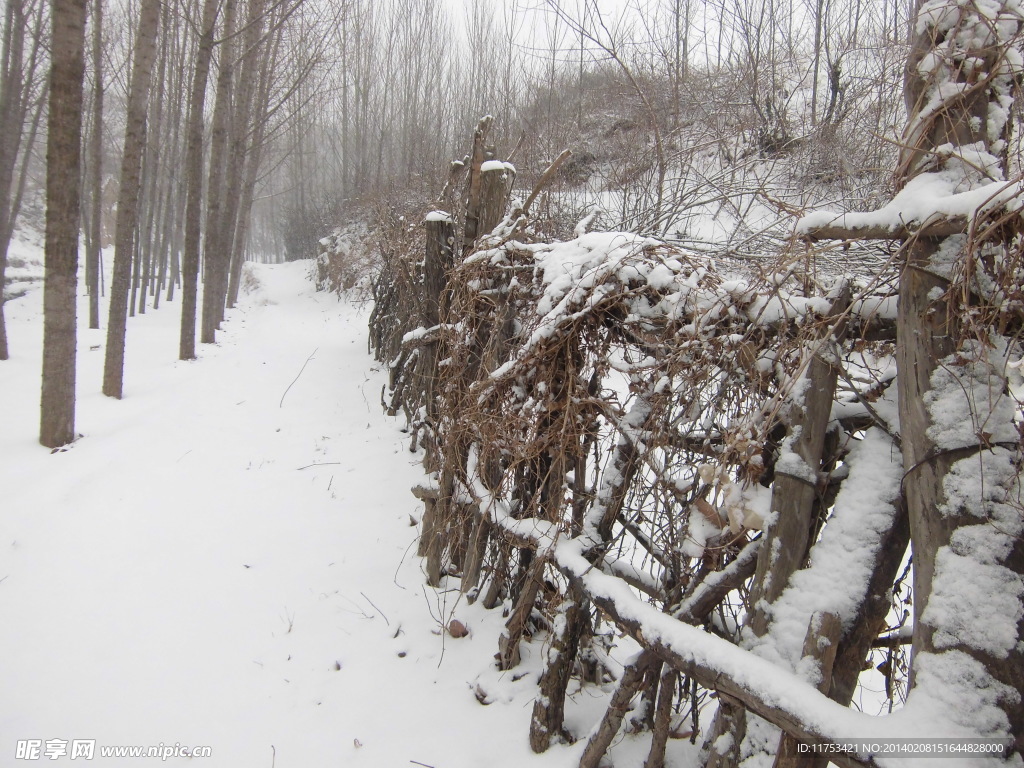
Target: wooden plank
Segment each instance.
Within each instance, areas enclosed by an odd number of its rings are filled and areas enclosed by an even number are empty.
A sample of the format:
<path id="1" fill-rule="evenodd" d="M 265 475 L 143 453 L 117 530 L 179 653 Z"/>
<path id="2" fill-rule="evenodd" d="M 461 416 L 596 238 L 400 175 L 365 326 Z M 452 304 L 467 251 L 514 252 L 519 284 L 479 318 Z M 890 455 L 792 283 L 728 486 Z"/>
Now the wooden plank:
<path id="1" fill-rule="evenodd" d="M 809 624 L 802 651 L 802 658 L 811 659 L 817 663 L 820 676 L 817 687 L 820 692 L 827 693 L 830 687 L 832 669 L 834 664 L 842 630 L 842 622 L 836 613 L 815 612 L 812 616 Z M 817 755 L 809 753 L 802 754 L 799 750 L 801 742 L 788 733 L 784 733 L 780 739 L 774 763 L 774 768 L 822 768 L 828 761 Z"/>
<path id="2" fill-rule="evenodd" d="M 917 225 L 902 225 L 895 228 L 881 225 L 852 227 L 841 224 L 831 224 L 812 228 L 800 234 L 801 239 L 813 242 L 827 240 L 861 241 L 866 240 L 908 240 L 914 238 L 938 238 L 967 232 L 970 222 L 966 216 L 957 216 Z"/>

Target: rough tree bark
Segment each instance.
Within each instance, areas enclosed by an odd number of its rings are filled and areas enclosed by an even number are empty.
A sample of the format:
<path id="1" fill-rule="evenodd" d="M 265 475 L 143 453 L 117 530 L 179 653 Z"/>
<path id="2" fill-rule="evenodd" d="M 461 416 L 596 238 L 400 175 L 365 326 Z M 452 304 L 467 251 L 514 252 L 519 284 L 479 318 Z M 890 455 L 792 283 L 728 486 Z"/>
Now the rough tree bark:
<path id="1" fill-rule="evenodd" d="M 206 89 L 210 68 L 214 43 L 214 32 L 219 5 L 216 0 L 204 0 L 199 43 L 197 49 L 189 103 L 185 173 L 186 178 L 185 233 L 181 268 L 182 276 L 182 309 L 179 358 L 183 360 L 196 359 L 195 343 L 201 228 L 203 149 L 203 117 Z"/>
<path id="2" fill-rule="evenodd" d="M 102 176 L 103 98 L 104 94 L 102 57 L 102 30 L 103 8 L 102 0 L 94 0 L 92 8 L 92 62 L 94 86 L 93 92 L 92 127 L 89 143 L 89 152 L 90 234 L 86 259 L 86 279 L 89 292 L 89 329 L 100 328 L 100 273 L 99 267 L 102 244 L 102 199 L 103 193 Z"/>
<path id="3" fill-rule="evenodd" d="M 80 207 L 82 102 L 84 72 L 85 0 L 52 0 L 51 12 L 53 30 L 49 92 L 49 127 L 47 145 L 44 310 L 44 326 L 40 439 L 42 445 L 53 448 L 73 442 L 75 435 L 76 325 L 76 301 Z"/>
<path id="4" fill-rule="evenodd" d="M 920 237 L 905 245 L 906 260 L 900 282 L 897 360 L 904 477 L 914 559 L 914 627 L 910 701 L 919 694 L 950 697 L 975 696 L 980 705 L 951 714 L 980 735 L 1013 735 L 1018 755 L 1024 752 L 1024 651 L 1021 601 L 1024 594 L 1024 548 L 1020 506 L 1013 501 L 1020 448 L 1006 392 L 1005 372 L 988 352 L 999 342 L 992 327 L 969 327 L 962 286 L 950 291 L 950 262 L 967 271 L 984 260 L 987 243 L 962 234 L 943 238 Z M 1012 3 L 998 2 L 987 8 L 941 0 L 918 0 L 914 38 L 906 70 L 905 97 L 910 116 L 901 171 L 906 182 L 924 173 L 937 172 L 962 176 L 960 190 L 1005 179 L 1008 108 L 1015 96 L 1017 71 L 1008 57 L 1020 43 L 1020 16 Z M 988 613 L 968 597 L 972 590 L 1002 608 Z M 983 499 L 959 490 L 973 479 L 985 489 Z M 951 434 L 946 422 L 951 416 L 968 426 Z"/>
<path id="5" fill-rule="evenodd" d="M 141 187 L 142 160 L 146 142 L 146 121 L 151 75 L 156 52 L 156 39 L 160 15 L 160 0 L 143 0 L 140 7 L 140 15 L 134 50 L 116 218 L 114 263 L 111 284 L 103 385 L 103 394 L 120 399 L 123 393 L 123 381 L 127 316 L 132 261 L 136 231 L 139 219 L 139 202 Z"/>
<path id="6" fill-rule="evenodd" d="M 220 290 L 221 274 L 226 273 L 230 247 L 230 236 L 226 229 L 222 214 L 225 208 L 228 136 L 233 85 L 233 40 L 237 0 L 226 0 L 224 4 L 224 20 L 223 33 L 225 39 L 222 43 L 211 134 L 210 163 L 207 191 L 207 209 L 204 248 L 204 289 L 200 339 L 202 343 L 214 343 L 224 294 Z"/>

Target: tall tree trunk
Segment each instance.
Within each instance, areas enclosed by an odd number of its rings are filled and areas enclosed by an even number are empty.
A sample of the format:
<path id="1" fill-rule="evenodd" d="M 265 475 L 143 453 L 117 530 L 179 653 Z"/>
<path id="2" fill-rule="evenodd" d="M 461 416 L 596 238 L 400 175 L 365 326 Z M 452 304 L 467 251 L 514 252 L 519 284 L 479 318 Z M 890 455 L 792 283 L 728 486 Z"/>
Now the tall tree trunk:
<path id="1" fill-rule="evenodd" d="M 102 199 L 103 193 L 102 172 L 103 99 L 104 91 L 102 73 L 102 0 L 93 0 L 92 61 L 94 85 L 92 119 L 93 123 L 89 146 L 90 164 L 90 234 L 86 259 L 86 278 L 89 294 L 89 329 L 99 329 L 99 307 L 100 289 L 99 266 L 102 243 Z"/>
<path id="2" fill-rule="evenodd" d="M 44 327 L 40 435 L 40 444 L 53 448 L 73 442 L 75 436 L 76 302 L 80 208 L 82 100 L 84 72 L 85 0 L 52 0 L 51 15 L 53 29 L 49 94 L 49 125 L 47 145 L 44 309 Z"/>
<path id="3" fill-rule="evenodd" d="M 140 283 L 142 287 L 137 310 L 141 315 L 146 311 L 146 298 L 151 289 L 154 262 L 159 236 L 158 225 L 162 212 L 163 197 L 159 183 L 161 175 L 160 166 L 164 149 L 170 147 L 165 136 L 163 115 L 166 85 L 166 71 L 169 54 L 168 50 L 167 29 L 169 22 L 169 7 L 164 5 L 161 12 L 164 42 L 160 47 L 160 56 L 156 80 L 157 89 L 148 133 L 156 139 L 147 141 L 144 171 L 147 175 L 146 214 L 141 230 L 143 237 L 143 269 Z"/>
<path id="4" fill-rule="evenodd" d="M 102 390 L 105 395 L 121 399 L 123 392 L 123 375 L 129 287 L 139 213 L 139 200 L 141 188 L 141 165 L 146 142 L 146 125 L 147 105 L 153 64 L 156 52 L 156 38 L 160 14 L 160 0 L 142 0 L 134 53 L 121 171 L 115 235 L 115 249 L 110 301 L 103 385 Z"/>
<path id="5" fill-rule="evenodd" d="M 158 253 L 158 265 L 154 287 L 154 309 L 159 308 L 162 294 L 166 283 L 170 258 L 170 250 L 175 247 L 178 235 L 181 184 L 176 169 L 180 167 L 183 156 L 183 148 L 181 144 L 181 133 L 184 111 L 181 98 L 171 100 L 166 134 L 163 139 L 169 149 L 163 155 L 161 168 L 162 194 L 164 200 L 162 221 L 157 224 L 160 234 Z M 183 93 L 186 81 L 185 74 L 186 49 L 183 43 L 181 31 L 171 23 L 170 8 L 165 6 L 164 29 L 169 49 L 168 53 L 169 65 L 167 69 L 168 89 L 171 93 Z"/>
<path id="6" fill-rule="evenodd" d="M 251 214 L 269 114 L 272 75 L 276 68 L 281 48 L 283 26 L 278 24 L 276 34 L 265 42 L 266 51 L 260 58 L 259 84 L 255 98 L 253 135 L 246 157 L 244 178 L 236 228 L 232 249 L 227 301 L 227 307 L 234 307 L 238 300 L 242 271 L 251 222 Z M 268 26 L 274 27 L 273 18 Z"/>
<path id="7" fill-rule="evenodd" d="M 185 212 L 186 202 L 186 184 L 180 180 L 176 185 L 174 209 L 174 224 L 172 230 L 169 258 L 170 262 L 170 274 L 166 298 L 167 302 L 173 301 L 176 286 L 180 288 L 183 284 L 182 279 L 182 257 L 184 250 L 184 225 L 182 218 Z"/>
<path id="8" fill-rule="evenodd" d="M 251 0 L 243 42 L 242 66 L 239 75 L 239 86 L 230 128 L 230 145 L 226 175 L 226 192 L 223 216 L 223 245 L 225 253 L 217 275 L 217 324 L 223 320 L 225 304 L 229 297 L 231 267 L 236 252 L 244 249 L 244 243 L 235 244 L 246 236 L 239 224 L 239 212 L 244 192 L 243 174 L 253 148 L 248 144 L 259 77 L 259 56 L 265 49 L 258 43 L 262 33 L 265 0 Z"/>
<path id="9" fill-rule="evenodd" d="M 41 2 L 35 13 L 32 30 L 28 29 L 29 20 L 26 15 L 26 4 L 20 0 L 8 0 L 5 12 L 3 41 L 0 56 L 0 360 L 8 359 L 9 354 L 4 313 L 3 289 L 6 278 L 7 255 L 26 177 L 29 157 L 33 147 L 43 105 L 37 104 L 36 112 L 28 131 L 28 138 L 23 140 L 42 38 L 43 7 Z M 26 62 L 25 56 L 26 32 L 33 36 L 32 45 Z M 16 177 L 19 149 L 23 154 L 21 173 Z"/>
<path id="10" fill-rule="evenodd" d="M 20 73 L 23 44 L 23 9 L 20 0 L 8 0 L 5 11 L 5 23 L 0 66 L 0 127 L 2 131 L 0 138 L 0 216 L 4 216 L 9 206 L 16 154 L 15 142 L 20 136 L 20 131 L 12 133 L 18 102 L 21 97 Z M 0 251 L 0 360 L 7 360 L 9 355 L 4 314 L 4 292 L 7 261 L 7 248 Z"/>
<path id="11" fill-rule="evenodd" d="M 223 35 L 228 39 L 222 44 L 211 135 L 210 161 L 205 239 L 204 244 L 204 291 L 201 328 L 201 343 L 214 343 L 221 309 L 223 305 L 223 293 L 220 289 L 220 275 L 226 272 L 226 265 L 230 243 L 226 236 L 223 214 L 225 210 L 226 174 L 228 159 L 228 128 L 233 85 L 233 46 L 230 39 L 234 32 L 236 0 L 225 0 Z"/>
<path id="12" fill-rule="evenodd" d="M 214 43 L 214 30 L 218 8 L 217 0 L 204 0 L 201 27 L 201 34 L 196 54 L 196 62 L 190 95 L 185 169 L 187 190 L 186 194 L 184 250 L 182 260 L 182 313 L 179 356 L 183 361 L 196 358 L 195 341 L 201 225 L 203 142 L 203 117 L 206 87 L 209 74 Z"/>

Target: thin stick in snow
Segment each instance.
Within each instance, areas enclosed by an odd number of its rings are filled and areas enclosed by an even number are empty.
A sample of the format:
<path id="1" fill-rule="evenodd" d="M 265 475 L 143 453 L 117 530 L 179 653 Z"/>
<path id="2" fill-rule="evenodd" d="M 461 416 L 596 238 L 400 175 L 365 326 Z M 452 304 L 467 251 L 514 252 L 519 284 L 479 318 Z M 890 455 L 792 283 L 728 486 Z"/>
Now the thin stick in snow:
<path id="1" fill-rule="evenodd" d="M 279 403 L 279 408 L 283 407 L 283 401 L 288 392 L 301 376 L 306 366 L 314 357 L 319 348 L 316 348 L 307 359 L 295 378 L 285 390 Z"/>
<path id="2" fill-rule="evenodd" d="M 377 610 L 385 621 L 387 626 L 391 626 L 386 616 L 381 609 L 374 604 L 372 600 L 370 600 L 363 592 L 359 592 L 373 608 Z"/>

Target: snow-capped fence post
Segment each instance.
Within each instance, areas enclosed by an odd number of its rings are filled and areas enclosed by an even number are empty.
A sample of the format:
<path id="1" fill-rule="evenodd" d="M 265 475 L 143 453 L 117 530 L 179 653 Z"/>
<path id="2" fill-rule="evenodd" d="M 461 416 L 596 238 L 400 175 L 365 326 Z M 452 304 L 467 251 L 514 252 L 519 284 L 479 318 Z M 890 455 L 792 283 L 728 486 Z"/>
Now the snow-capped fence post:
<path id="1" fill-rule="evenodd" d="M 455 227 L 451 216 L 444 211 L 434 211 L 427 215 L 424 223 L 425 241 L 421 303 L 421 321 L 426 335 L 436 334 L 424 342 L 419 355 L 417 374 L 423 393 L 423 420 L 427 427 L 427 436 L 424 442 L 425 453 L 423 463 L 427 472 L 437 472 L 442 460 L 437 454 L 435 431 L 437 416 L 438 350 L 440 339 L 436 333 L 440 328 L 447 304 L 446 296 L 449 272 L 453 265 L 453 248 L 455 240 Z M 424 510 L 418 554 L 427 558 L 427 582 L 434 586 L 440 584 L 444 543 L 444 527 L 451 502 L 452 484 L 449 477 L 444 477 L 437 488 L 423 489 Z"/>
<path id="2" fill-rule="evenodd" d="M 478 235 L 481 236 L 491 232 L 504 218 L 509 197 L 516 174 L 514 166 L 509 163 L 496 160 L 484 161 L 481 167 L 481 192 L 478 225 Z"/>
<path id="3" fill-rule="evenodd" d="M 439 585 L 444 565 L 444 555 L 447 551 L 457 569 L 469 566 L 471 578 L 463 582 L 462 591 L 474 589 L 478 581 L 483 549 L 487 545 L 488 529 L 486 523 L 478 523 L 471 504 L 455 498 L 457 479 L 466 466 L 468 445 L 464 441 L 448 446 L 449 454 L 442 460 L 436 454 L 434 443 L 437 416 L 438 342 L 433 340 L 420 352 L 419 375 L 425 395 L 425 417 L 430 433 L 425 465 L 428 471 L 438 471 L 438 486 L 433 498 L 427 501 L 419 550 L 427 559 L 427 581 L 434 586 Z M 494 150 L 485 143 L 494 118 L 485 115 L 475 130 L 470 164 L 462 240 L 462 258 L 471 252 L 480 236 L 486 234 L 502 220 L 515 174 L 512 165 L 494 160 Z M 452 217 L 435 211 L 427 217 L 427 247 L 423 276 L 424 325 L 428 330 L 442 325 L 447 311 L 448 274 L 454 265 L 455 226 Z M 487 366 L 487 346 L 494 328 L 502 329 L 501 312 L 494 312 L 496 320 L 481 323 L 476 344 L 468 355 L 473 364 L 466 374 L 466 380 L 454 383 L 459 388 L 468 387 L 478 374 L 480 366 Z"/>
<path id="4" fill-rule="evenodd" d="M 489 115 L 480 119 L 474 133 L 472 150 L 470 156 L 469 174 L 467 188 L 462 250 L 465 257 L 472 249 L 478 237 L 486 231 L 479 225 L 482 194 L 482 165 L 493 158 L 493 153 L 489 153 L 486 142 L 494 118 Z"/>
<path id="5" fill-rule="evenodd" d="M 455 227 L 450 215 L 441 211 L 435 211 L 427 215 L 424 225 L 426 243 L 425 247 L 423 273 L 422 322 L 427 334 L 440 327 L 443 311 L 447 303 L 445 296 L 449 271 L 453 265 L 453 247 L 455 235 Z M 438 338 L 426 342 L 421 351 L 419 374 L 424 392 L 424 419 L 429 428 L 424 465 L 429 473 L 437 468 L 438 460 L 436 456 L 432 430 L 437 414 L 436 394 L 438 351 Z"/>
<path id="6" fill-rule="evenodd" d="M 789 434 L 782 446 L 782 452 L 775 466 L 770 518 L 766 521 L 765 544 L 760 550 L 751 596 L 752 615 L 749 626 L 756 636 L 765 635 L 770 619 L 770 606 L 786 588 L 790 577 L 804 562 L 810 542 L 813 518 L 820 495 L 821 465 L 840 366 L 834 344 L 843 337 L 844 317 L 850 301 L 850 289 L 845 285 L 832 304 L 824 336 L 818 342 L 809 342 L 807 352 L 810 357 L 802 378 L 793 388 L 793 395 L 782 417 Z"/>
<path id="7" fill-rule="evenodd" d="M 900 284 L 897 357 L 904 478 L 912 534 L 914 567 L 914 626 L 910 700 L 920 688 L 951 701 L 979 701 L 978 709 L 959 713 L 965 725 L 985 735 L 1013 735 L 1019 760 L 1024 748 L 1024 644 L 1021 631 L 1024 590 L 1024 518 L 1017 500 L 1020 445 L 1012 414 L 1018 409 L 1007 393 L 1005 365 L 1008 351 L 995 326 L 1003 297 L 997 286 L 1016 280 L 1014 271 L 1004 275 L 1011 236 L 1020 237 L 1019 210 L 1011 230 L 988 223 L 982 213 L 966 233 L 942 238 L 916 238 L 905 245 L 906 261 Z M 904 90 L 909 114 L 901 170 L 907 186 L 922 178 L 946 183 L 951 194 L 987 188 L 994 195 L 1005 186 L 1010 115 L 1019 89 L 1022 7 L 1016 0 L 983 3 L 919 0 Z M 965 495 L 964 487 L 984 488 L 983 497 Z"/>
<path id="8" fill-rule="evenodd" d="M 913 650 L 908 707 L 919 699 L 976 704 L 949 710 L 950 725 L 981 737 L 1012 737 L 1017 760 L 1024 754 L 1024 558 L 1024 515 L 1020 501 L 1020 436 L 1014 420 L 1021 406 L 1008 387 L 1008 358 L 1019 353 L 1019 310 L 1011 307 L 1022 267 L 1021 180 L 1007 181 L 1011 115 L 1015 114 L 1024 67 L 1021 52 L 1023 9 L 1019 0 L 980 2 L 917 0 L 905 78 L 905 99 L 909 115 L 897 177 L 900 193 L 879 212 L 807 216 L 797 228 L 810 239 L 902 239 L 903 267 L 899 285 L 896 359 L 904 493 L 913 550 Z"/>
<path id="9" fill-rule="evenodd" d="M 814 514 L 821 498 L 821 467 L 839 373 L 840 362 L 834 346 L 844 335 L 846 314 L 851 296 L 849 286 L 844 284 L 832 304 L 823 336 L 804 345 L 808 359 L 780 416 L 788 431 L 775 466 L 770 515 L 765 522 L 764 545 L 760 548 L 755 575 L 751 587 L 749 629 L 757 638 L 765 635 L 770 624 L 771 604 L 785 591 L 791 577 L 804 563 L 810 545 Z M 731 706 L 726 701 L 720 709 L 708 740 L 709 744 L 726 735 L 722 742 L 736 746 L 726 750 L 710 749 L 709 768 L 730 768 L 738 764 L 741 758 L 740 744 L 746 731 L 745 710 Z"/>

